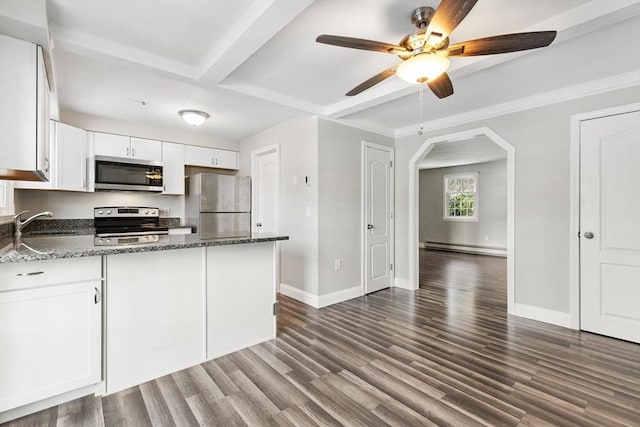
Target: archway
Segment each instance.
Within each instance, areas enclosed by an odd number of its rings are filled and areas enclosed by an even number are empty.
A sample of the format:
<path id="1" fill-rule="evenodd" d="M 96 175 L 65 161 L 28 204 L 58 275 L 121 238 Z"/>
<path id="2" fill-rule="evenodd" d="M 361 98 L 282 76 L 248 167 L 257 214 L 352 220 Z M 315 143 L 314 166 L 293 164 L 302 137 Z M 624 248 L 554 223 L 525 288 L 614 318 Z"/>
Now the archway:
<path id="1" fill-rule="evenodd" d="M 515 147 L 487 127 L 483 127 L 451 134 L 428 138 L 409 161 L 409 222 L 408 227 L 409 261 L 409 288 L 415 290 L 419 288 L 419 211 L 419 186 L 418 181 L 419 165 L 433 148 L 435 144 L 465 140 L 484 135 L 507 152 L 507 310 L 511 314 L 515 301 L 514 276 L 515 254 L 514 248 L 515 236 L 514 222 L 515 210 Z"/>

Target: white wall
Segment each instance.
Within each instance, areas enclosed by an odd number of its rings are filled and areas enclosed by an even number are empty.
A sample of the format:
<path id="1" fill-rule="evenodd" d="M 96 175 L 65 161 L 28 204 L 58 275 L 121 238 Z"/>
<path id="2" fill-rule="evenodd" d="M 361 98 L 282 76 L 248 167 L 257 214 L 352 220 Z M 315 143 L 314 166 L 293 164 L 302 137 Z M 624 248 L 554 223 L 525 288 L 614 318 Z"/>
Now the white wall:
<path id="1" fill-rule="evenodd" d="M 120 206 L 124 205 L 141 206 L 151 206 L 163 209 L 163 216 L 180 217 L 184 222 L 184 196 L 175 196 L 128 192 L 101 192 L 89 193 L 35 190 L 15 190 L 15 206 L 17 211 L 28 210 L 35 212 L 50 210 L 54 213 L 55 217 L 60 219 L 79 218 L 93 218 L 93 208 L 100 206 Z M 187 144 L 239 150 L 239 142 L 209 134 L 183 129 L 169 127 L 165 128 L 71 112 L 61 112 L 61 118 L 62 122 L 87 130 L 113 133 Z"/>
<path id="2" fill-rule="evenodd" d="M 319 209 L 319 242 L 318 257 L 319 279 L 319 296 L 361 285 L 361 233 L 362 229 L 361 212 L 362 188 L 361 169 L 362 141 L 389 146 L 393 146 L 394 142 L 391 138 L 323 119 L 319 119 L 318 138 L 319 187 L 318 191 Z M 341 259 L 341 269 L 337 271 L 334 268 L 334 259 Z"/>
<path id="3" fill-rule="evenodd" d="M 280 150 L 280 184 L 279 233 L 289 236 L 290 240 L 281 243 L 280 272 L 281 283 L 291 286 L 313 295 L 318 295 L 318 130 L 318 119 L 311 117 L 297 117 L 241 141 L 240 146 L 240 175 L 251 176 L 251 152 L 263 147 L 279 144 Z M 305 185 L 305 177 L 309 177 L 309 185 Z M 311 216 L 306 216 L 307 207 Z M 293 183 L 294 175 L 297 183 Z"/>
<path id="4" fill-rule="evenodd" d="M 419 170 L 419 242 L 431 242 L 461 245 L 492 247 L 506 250 L 507 242 L 507 169 L 506 160 L 488 162 L 462 166 Z M 469 173 L 467 172 L 478 172 L 477 194 L 478 221 L 444 221 L 443 216 L 444 193 L 443 176 L 450 174 Z"/>
<path id="5" fill-rule="evenodd" d="M 472 122 L 398 139 L 396 143 L 396 277 L 408 280 L 408 174 L 407 169 L 409 161 L 428 138 L 486 126 L 515 146 L 515 302 L 569 313 L 569 244 L 570 240 L 569 219 L 569 161 L 570 115 L 636 102 L 640 99 L 640 85 L 625 89 L 582 98 Z"/>

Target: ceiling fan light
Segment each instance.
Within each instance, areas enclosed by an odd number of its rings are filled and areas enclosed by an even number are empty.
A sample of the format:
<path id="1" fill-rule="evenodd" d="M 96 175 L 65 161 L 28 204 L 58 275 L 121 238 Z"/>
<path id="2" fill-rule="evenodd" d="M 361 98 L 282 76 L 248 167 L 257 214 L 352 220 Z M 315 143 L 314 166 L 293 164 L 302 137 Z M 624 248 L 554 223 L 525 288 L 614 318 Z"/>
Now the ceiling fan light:
<path id="1" fill-rule="evenodd" d="M 419 53 L 398 65 L 396 72 L 397 76 L 403 80 L 410 83 L 425 83 L 434 80 L 442 74 L 449 68 L 450 62 L 447 57 L 438 55 L 431 53 Z"/>
<path id="2" fill-rule="evenodd" d="M 202 111 L 196 110 L 182 110 L 177 113 L 183 118 L 183 119 L 187 124 L 194 126 L 198 126 L 202 124 L 210 117 L 208 113 Z"/>

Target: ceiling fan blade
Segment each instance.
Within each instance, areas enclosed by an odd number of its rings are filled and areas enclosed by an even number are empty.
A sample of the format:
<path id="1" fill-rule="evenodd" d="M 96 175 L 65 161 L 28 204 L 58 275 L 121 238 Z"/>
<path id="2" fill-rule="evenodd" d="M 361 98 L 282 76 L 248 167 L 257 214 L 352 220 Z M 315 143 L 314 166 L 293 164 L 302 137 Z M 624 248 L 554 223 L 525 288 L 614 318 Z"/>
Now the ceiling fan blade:
<path id="1" fill-rule="evenodd" d="M 442 39 L 446 38 L 460 23 L 467 15 L 479 0 L 442 0 L 440 4 L 435 11 L 427 30 L 427 34 L 432 33 L 436 33 L 440 34 Z"/>
<path id="2" fill-rule="evenodd" d="M 383 71 L 363 82 L 348 92 L 345 96 L 353 96 L 358 94 L 366 90 L 388 78 L 392 76 L 395 72 L 395 66 Z"/>
<path id="3" fill-rule="evenodd" d="M 441 99 L 453 95 L 454 91 L 452 83 L 446 72 L 439 76 L 439 77 L 432 81 L 427 82 L 428 86 L 437 97 Z"/>
<path id="4" fill-rule="evenodd" d="M 330 35 L 321 35 L 316 38 L 316 42 L 326 44 L 350 48 L 366 50 L 379 52 L 396 54 L 408 51 L 402 46 L 376 41 L 349 37 Z"/>
<path id="5" fill-rule="evenodd" d="M 552 43 L 556 36 L 557 31 L 542 31 L 538 32 L 530 32 L 509 34 L 483 38 L 457 43 L 450 46 L 447 50 L 448 56 L 474 56 L 506 53 L 520 51 L 538 48 L 547 46 Z"/>

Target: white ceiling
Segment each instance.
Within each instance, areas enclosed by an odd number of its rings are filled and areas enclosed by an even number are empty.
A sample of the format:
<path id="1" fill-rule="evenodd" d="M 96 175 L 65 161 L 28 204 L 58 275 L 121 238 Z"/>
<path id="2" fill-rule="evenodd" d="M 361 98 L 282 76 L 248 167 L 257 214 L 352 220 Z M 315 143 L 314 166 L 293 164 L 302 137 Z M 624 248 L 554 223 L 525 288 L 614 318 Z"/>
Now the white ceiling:
<path id="1" fill-rule="evenodd" d="M 60 109 L 151 124 L 185 127 L 177 115 L 178 109 L 191 108 L 206 110 L 212 118 L 197 130 L 239 140 L 299 114 L 318 114 L 391 135 L 420 123 L 640 68 L 640 0 L 481 0 L 451 35 L 452 42 L 511 32 L 556 29 L 560 33 L 552 46 L 540 50 L 478 58 L 453 58 L 450 73 L 456 94 L 441 101 L 427 92 L 423 118 L 418 115 L 417 87 L 393 77 L 355 97 L 344 97 L 344 93 L 380 71 L 400 61 L 392 55 L 321 45 L 314 41 L 319 34 L 336 34 L 397 43 L 405 34 L 413 30 L 408 17 L 415 6 L 437 6 L 439 0 L 47 0 Z M 611 49 L 622 44 L 627 49 Z"/>
<path id="2" fill-rule="evenodd" d="M 439 143 L 435 144 L 423 161 L 418 166 L 419 169 L 430 169 L 481 163 L 499 160 L 506 159 L 507 155 L 506 151 L 485 135 L 480 135 L 473 138 L 465 140 Z"/>

